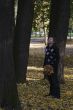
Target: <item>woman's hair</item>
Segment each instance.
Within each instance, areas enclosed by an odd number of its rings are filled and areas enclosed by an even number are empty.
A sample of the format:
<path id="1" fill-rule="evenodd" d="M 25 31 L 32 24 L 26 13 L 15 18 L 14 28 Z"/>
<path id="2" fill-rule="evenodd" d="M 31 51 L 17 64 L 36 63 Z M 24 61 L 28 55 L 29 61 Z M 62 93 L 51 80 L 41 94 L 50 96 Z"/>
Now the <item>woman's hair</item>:
<path id="1" fill-rule="evenodd" d="M 54 44 L 56 44 L 56 39 L 53 37 L 48 37 L 47 42 L 47 46 L 50 44 L 48 42 L 49 38 L 53 38 Z"/>

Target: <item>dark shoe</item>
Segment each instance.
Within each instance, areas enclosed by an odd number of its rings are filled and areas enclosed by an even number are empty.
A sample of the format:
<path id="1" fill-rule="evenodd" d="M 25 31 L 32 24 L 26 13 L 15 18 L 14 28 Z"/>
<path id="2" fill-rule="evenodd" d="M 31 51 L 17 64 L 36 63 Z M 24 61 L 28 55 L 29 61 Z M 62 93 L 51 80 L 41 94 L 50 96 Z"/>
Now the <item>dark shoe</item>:
<path id="1" fill-rule="evenodd" d="M 53 96 L 52 94 L 52 98 L 60 99 L 60 96 Z"/>

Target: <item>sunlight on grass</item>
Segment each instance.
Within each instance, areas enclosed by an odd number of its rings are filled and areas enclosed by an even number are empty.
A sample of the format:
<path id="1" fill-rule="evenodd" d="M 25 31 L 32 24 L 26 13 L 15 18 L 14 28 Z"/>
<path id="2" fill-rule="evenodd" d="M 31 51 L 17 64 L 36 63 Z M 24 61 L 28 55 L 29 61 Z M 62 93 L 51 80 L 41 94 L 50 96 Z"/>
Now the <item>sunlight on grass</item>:
<path id="1" fill-rule="evenodd" d="M 35 78 L 27 78 L 29 77 L 25 78 L 29 81 L 30 79 L 30 81 L 41 80 L 38 78 L 39 79 Z"/>
<path id="2" fill-rule="evenodd" d="M 65 78 L 69 79 L 73 79 L 73 68 L 68 68 L 66 66 L 64 70 L 66 74 L 65 75 L 64 74 Z"/>
<path id="3" fill-rule="evenodd" d="M 73 68 L 65 67 L 65 71 L 68 71 L 73 72 Z"/>
<path id="4" fill-rule="evenodd" d="M 35 70 L 39 71 L 43 71 L 43 68 L 39 67 L 41 68 L 33 66 L 28 66 L 27 69 L 29 70 L 33 70 L 37 71 Z"/>
<path id="5" fill-rule="evenodd" d="M 40 44 L 40 43 L 36 44 L 30 44 L 30 48 L 35 48 L 33 49 L 37 48 L 40 48 L 45 47 L 45 44 L 43 43 Z"/>
<path id="6" fill-rule="evenodd" d="M 71 96 L 73 93 L 72 89 L 71 92 L 69 89 L 67 92 L 66 90 L 66 95 Z"/>
<path id="7" fill-rule="evenodd" d="M 69 79 L 73 79 L 73 75 L 71 75 L 67 74 L 69 75 L 65 75 L 64 74 L 65 78 Z"/>

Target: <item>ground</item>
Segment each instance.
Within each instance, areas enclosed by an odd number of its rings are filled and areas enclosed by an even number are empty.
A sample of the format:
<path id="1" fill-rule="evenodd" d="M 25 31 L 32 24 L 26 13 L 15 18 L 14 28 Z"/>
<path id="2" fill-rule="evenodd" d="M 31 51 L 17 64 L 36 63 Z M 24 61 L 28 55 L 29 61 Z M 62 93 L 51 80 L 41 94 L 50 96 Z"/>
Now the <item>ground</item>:
<path id="1" fill-rule="evenodd" d="M 43 80 L 43 70 L 42 66 L 43 68 L 44 55 L 44 51 L 45 45 L 43 43 L 39 43 L 37 44 L 31 43 L 30 48 L 29 62 L 27 74 L 27 82 L 28 80 L 27 84 L 19 84 L 18 87 L 18 91 L 21 104 L 21 105 L 23 109 L 21 110 L 73 110 L 73 47 L 72 43 L 70 46 L 69 40 L 67 46 L 66 44 L 65 59 L 65 66 L 64 70 L 65 76 L 64 74 L 65 78 L 65 84 L 62 84 L 61 87 L 61 99 L 54 99 L 50 96 L 46 97 L 44 96 L 49 93 L 49 82 L 45 80 Z"/>
<path id="2" fill-rule="evenodd" d="M 29 62 L 27 76 L 28 83 L 23 85 L 22 84 L 18 86 L 19 94 L 20 99 L 23 107 L 23 110 L 73 110 L 73 45 L 68 43 L 66 46 L 65 57 L 65 70 L 64 68 L 65 76 L 65 84 L 61 85 L 61 99 L 54 99 L 51 97 L 50 96 L 46 97 L 44 96 L 49 93 L 49 82 L 45 80 L 43 80 L 43 70 L 42 66 L 43 66 L 44 53 L 44 49 L 45 45 L 42 43 L 34 44 L 33 42 L 30 46 L 30 49 Z"/>

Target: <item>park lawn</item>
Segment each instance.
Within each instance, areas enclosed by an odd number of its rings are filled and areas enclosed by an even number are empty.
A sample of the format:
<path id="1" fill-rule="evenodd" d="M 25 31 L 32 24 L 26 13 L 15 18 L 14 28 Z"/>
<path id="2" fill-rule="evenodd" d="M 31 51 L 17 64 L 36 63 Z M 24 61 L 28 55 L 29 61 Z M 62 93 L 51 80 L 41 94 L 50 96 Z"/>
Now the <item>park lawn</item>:
<path id="1" fill-rule="evenodd" d="M 20 100 L 23 108 L 23 110 L 73 110 L 73 70 L 72 66 L 73 62 L 73 56 L 66 56 L 65 59 L 65 70 L 64 68 L 65 76 L 64 74 L 65 78 L 65 84 L 61 84 L 61 99 L 54 99 L 50 96 L 46 97 L 44 96 L 49 93 L 49 85 L 48 81 L 44 80 L 43 79 L 43 71 L 42 67 L 43 61 L 43 55 L 41 54 L 42 55 L 38 54 L 35 54 L 35 58 L 33 54 L 31 58 L 31 56 L 30 54 L 29 60 L 29 64 L 28 68 L 27 77 L 28 82 L 27 84 L 23 84 L 22 86 L 22 84 L 18 85 L 18 88 Z"/>
<path id="2" fill-rule="evenodd" d="M 71 68 L 65 68 L 65 84 L 63 85 L 61 85 L 61 97 L 60 101 L 59 99 L 54 99 L 51 97 L 45 97 L 45 95 L 49 93 L 49 85 L 48 81 L 40 79 L 43 77 L 39 74 L 42 74 L 42 70 L 40 70 L 36 72 L 33 72 L 32 70 L 32 76 L 35 76 L 31 78 L 30 73 L 28 73 L 28 79 L 32 79 L 30 80 L 29 80 L 27 85 L 23 84 L 22 86 L 22 84 L 18 86 L 20 100 L 21 100 L 22 107 L 25 108 L 22 110 L 73 110 L 73 75 L 72 73 L 73 69 Z"/>
<path id="3" fill-rule="evenodd" d="M 68 39 L 67 42 L 67 44 L 73 44 L 73 39 Z"/>
<path id="4" fill-rule="evenodd" d="M 43 65 L 44 55 L 42 52 L 43 51 L 38 51 L 38 53 L 33 51 L 33 53 L 31 50 L 29 57 L 29 61 L 27 75 L 27 81 L 29 81 L 25 84 L 18 84 L 18 91 L 19 97 L 21 104 L 21 105 L 23 109 L 21 110 L 73 110 L 73 56 L 65 56 L 65 69 L 64 67 L 65 84 L 61 84 L 61 99 L 54 99 L 50 96 L 46 97 L 44 96 L 49 93 L 49 82 L 47 80 L 43 80 L 43 67 L 42 69 Z M 2 110 L 1 108 L 0 110 Z"/>

